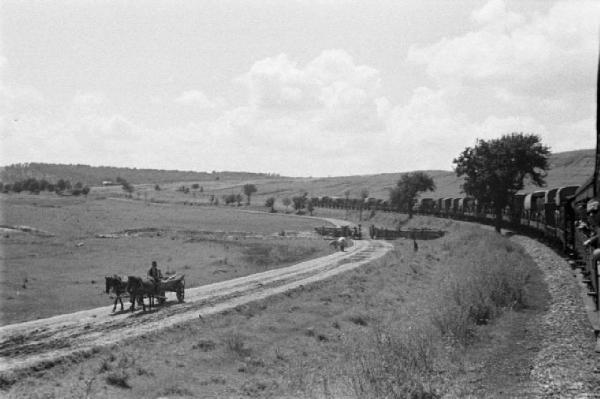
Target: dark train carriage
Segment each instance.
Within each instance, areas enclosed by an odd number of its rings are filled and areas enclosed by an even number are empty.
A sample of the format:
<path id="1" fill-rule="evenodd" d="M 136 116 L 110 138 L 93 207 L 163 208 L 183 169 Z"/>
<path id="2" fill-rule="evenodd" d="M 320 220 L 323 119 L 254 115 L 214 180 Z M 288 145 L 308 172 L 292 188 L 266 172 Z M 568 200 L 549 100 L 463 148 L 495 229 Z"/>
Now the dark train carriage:
<path id="1" fill-rule="evenodd" d="M 556 196 L 559 188 L 554 188 L 546 191 L 544 198 L 543 209 L 543 214 L 544 234 L 547 238 L 554 239 L 556 236 L 556 211 L 557 213 Z"/>
<path id="2" fill-rule="evenodd" d="M 442 213 L 447 217 L 449 217 L 451 214 L 453 198 L 444 198 L 442 206 Z"/>
<path id="3" fill-rule="evenodd" d="M 575 212 L 571 205 L 570 201 L 578 190 L 579 186 L 566 186 L 558 189 L 555 198 L 556 210 L 556 220 L 557 238 L 559 241 L 564 252 L 573 252 L 575 243 L 575 233 L 573 224 L 576 219 L 575 216 Z"/>
<path id="4" fill-rule="evenodd" d="M 539 229 L 540 216 L 543 212 L 543 206 L 545 195 L 545 191 L 538 191 L 531 193 L 527 194 L 524 199 L 524 206 L 523 204 L 524 212 L 523 214 L 524 218 L 522 224 L 533 227 Z"/>
<path id="5" fill-rule="evenodd" d="M 466 197 L 459 199 L 459 203 L 458 205 L 459 209 L 459 213 L 463 215 L 471 215 L 474 211 L 473 207 L 475 202 L 473 198 Z"/>
<path id="6" fill-rule="evenodd" d="M 461 212 L 459 212 L 459 204 L 462 198 L 454 198 L 452 201 L 451 210 L 452 214 L 457 216 L 460 215 Z"/>
<path id="7" fill-rule="evenodd" d="M 436 214 L 440 215 L 441 214 L 443 210 L 444 198 L 438 198 L 436 201 Z"/>
<path id="8" fill-rule="evenodd" d="M 433 210 L 435 203 L 434 199 L 430 198 L 423 198 L 419 200 L 418 207 L 418 211 L 422 213 L 431 213 Z"/>
<path id="9" fill-rule="evenodd" d="M 364 199 L 364 205 L 365 209 L 369 210 L 373 210 L 376 209 L 378 201 L 376 198 L 372 197 L 368 197 Z"/>
<path id="10" fill-rule="evenodd" d="M 334 196 L 332 197 L 331 198 L 331 203 L 333 208 L 336 209 L 345 209 L 346 201 L 346 200 L 344 197 Z"/>

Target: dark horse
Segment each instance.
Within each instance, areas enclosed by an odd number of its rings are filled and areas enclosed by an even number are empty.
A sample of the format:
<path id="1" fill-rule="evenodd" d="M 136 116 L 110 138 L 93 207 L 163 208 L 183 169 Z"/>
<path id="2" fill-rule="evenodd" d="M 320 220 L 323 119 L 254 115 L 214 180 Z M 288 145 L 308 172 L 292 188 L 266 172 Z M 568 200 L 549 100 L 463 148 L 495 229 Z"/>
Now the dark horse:
<path id="1" fill-rule="evenodd" d="M 150 309 L 152 308 L 154 300 L 154 296 L 157 295 L 157 287 L 153 281 L 145 280 L 139 277 L 133 276 L 128 276 L 128 280 L 126 286 L 126 290 L 129 294 L 132 300 L 131 311 L 135 311 L 135 304 L 133 299 L 137 298 L 139 304 L 141 300 L 141 304 L 145 313 L 146 309 L 143 299 L 144 295 L 148 296 Z"/>
<path id="2" fill-rule="evenodd" d="M 124 308 L 121 296 L 126 293 L 127 282 L 122 281 L 121 277 L 117 275 L 107 276 L 105 278 L 106 289 L 106 293 L 109 294 L 111 290 L 115 295 L 115 300 L 112 312 L 115 312 L 118 300 L 121 304 L 121 312 Z"/>

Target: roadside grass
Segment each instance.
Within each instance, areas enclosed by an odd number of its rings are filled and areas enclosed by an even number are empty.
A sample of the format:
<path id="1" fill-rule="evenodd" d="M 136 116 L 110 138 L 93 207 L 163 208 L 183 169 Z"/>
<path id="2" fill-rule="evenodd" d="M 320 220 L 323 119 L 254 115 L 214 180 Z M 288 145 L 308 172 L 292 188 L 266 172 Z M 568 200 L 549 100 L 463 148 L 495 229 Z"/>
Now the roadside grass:
<path id="1" fill-rule="evenodd" d="M 421 398 L 460 395 L 466 369 L 488 360 L 486 348 L 479 348 L 480 335 L 505 313 L 526 309 L 529 304 L 528 286 L 535 278 L 535 264 L 517 246 L 492 232 L 473 226 L 450 222 L 445 227 L 449 233 L 441 239 L 419 242 L 419 251 L 413 251 L 411 240 L 394 241 L 395 249 L 380 260 L 332 279 L 304 287 L 218 315 L 146 335 L 118 346 L 118 356 L 128 356 L 135 359 L 135 364 L 153 372 L 153 376 L 130 373 L 128 382 L 130 389 L 116 387 L 99 378 L 91 388 L 92 397 L 154 398 L 166 387 L 182 387 L 184 395 L 195 397 L 407 398 Z M 99 370 L 107 355 L 116 349 L 103 349 L 99 355 L 73 364 L 61 364 L 15 384 L 9 393 L 23 392 L 37 392 L 47 389 L 59 394 L 76 380 L 78 370 Z"/>
<path id="2" fill-rule="evenodd" d="M 314 256 L 318 253 L 321 257 L 324 253 L 322 244 L 318 246 L 311 240 L 301 240 L 293 241 L 289 240 L 282 243 L 277 241 L 273 242 L 269 241 L 252 243 L 246 243 L 242 249 L 243 259 L 246 263 L 262 267 L 266 267 L 276 265 L 296 263 Z"/>

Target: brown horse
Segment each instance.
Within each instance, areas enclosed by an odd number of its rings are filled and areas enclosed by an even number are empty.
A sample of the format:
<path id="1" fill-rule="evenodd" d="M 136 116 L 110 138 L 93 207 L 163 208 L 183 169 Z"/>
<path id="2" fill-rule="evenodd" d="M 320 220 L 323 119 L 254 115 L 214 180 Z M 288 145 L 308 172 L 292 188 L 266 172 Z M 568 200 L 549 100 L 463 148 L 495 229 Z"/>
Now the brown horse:
<path id="1" fill-rule="evenodd" d="M 141 304 L 145 313 L 146 309 L 143 299 L 144 295 L 148 296 L 149 300 L 149 304 L 150 310 L 154 304 L 154 296 L 157 295 L 157 287 L 153 281 L 145 280 L 139 277 L 133 276 L 128 276 L 128 280 L 126 286 L 126 290 L 129 294 L 132 300 L 131 311 L 135 311 L 135 306 L 134 299 L 138 297 L 138 304 L 141 300 Z"/>
<path id="2" fill-rule="evenodd" d="M 124 308 L 121 296 L 127 292 L 126 290 L 127 282 L 122 281 L 121 277 L 117 275 L 112 276 L 106 276 L 105 279 L 106 290 L 106 294 L 110 294 L 111 289 L 115 296 L 115 300 L 112 312 L 115 312 L 118 300 L 121 304 L 121 312 Z"/>

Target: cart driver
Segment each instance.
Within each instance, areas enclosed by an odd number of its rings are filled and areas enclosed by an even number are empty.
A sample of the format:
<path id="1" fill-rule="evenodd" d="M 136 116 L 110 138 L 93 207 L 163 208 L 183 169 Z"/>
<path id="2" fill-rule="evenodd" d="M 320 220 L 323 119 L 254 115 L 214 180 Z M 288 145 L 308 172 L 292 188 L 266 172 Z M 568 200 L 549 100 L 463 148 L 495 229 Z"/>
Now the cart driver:
<path id="1" fill-rule="evenodd" d="M 157 268 L 157 263 L 156 261 L 152 261 L 152 265 L 148 272 L 148 276 L 156 283 L 160 282 L 163 276 L 161 270 Z"/>

